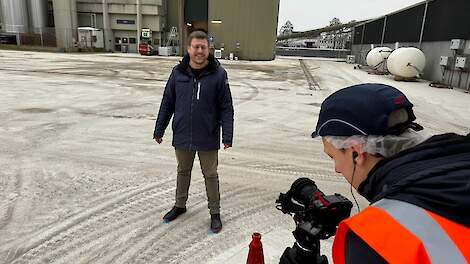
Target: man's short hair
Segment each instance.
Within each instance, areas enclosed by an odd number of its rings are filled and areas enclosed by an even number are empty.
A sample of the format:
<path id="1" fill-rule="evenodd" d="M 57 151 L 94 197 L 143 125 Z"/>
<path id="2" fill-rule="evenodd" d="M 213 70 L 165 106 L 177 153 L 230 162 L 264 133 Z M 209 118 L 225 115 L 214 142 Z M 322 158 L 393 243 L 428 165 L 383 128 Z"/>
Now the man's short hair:
<path id="1" fill-rule="evenodd" d="M 189 34 L 187 41 L 187 44 L 188 46 L 191 45 L 192 40 L 195 39 L 203 39 L 207 40 L 207 41 L 209 45 L 209 39 L 207 33 L 201 30 L 196 30 Z"/>

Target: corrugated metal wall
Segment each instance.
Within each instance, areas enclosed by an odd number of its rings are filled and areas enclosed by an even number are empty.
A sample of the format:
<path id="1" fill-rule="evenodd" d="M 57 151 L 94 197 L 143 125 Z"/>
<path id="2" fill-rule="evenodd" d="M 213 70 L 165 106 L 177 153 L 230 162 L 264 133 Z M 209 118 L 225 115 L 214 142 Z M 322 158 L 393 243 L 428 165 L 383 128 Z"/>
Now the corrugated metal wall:
<path id="1" fill-rule="evenodd" d="M 384 39 L 384 43 L 405 42 L 419 42 L 420 34 L 422 26 L 422 22 L 425 9 L 425 5 L 420 5 L 389 16 L 387 16 L 387 22 L 386 26 Z"/>
<path id="2" fill-rule="evenodd" d="M 240 42 L 239 58 L 249 60 L 270 60 L 274 59 L 275 53 L 275 45 L 277 29 L 279 5 L 279 0 L 223 0 L 209 0 L 209 34 L 214 37 L 214 41 L 217 49 L 223 43 L 225 50 L 224 56 L 231 52 L 236 53 L 236 43 Z M 213 20 L 219 20 L 223 23 L 218 24 L 212 23 Z"/>
<path id="3" fill-rule="evenodd" d="M 470 39 L 470 20 L 468 16 L 470 13 L 470 1 L 466 0 L 436 0 L 429 3 L 427 17 L 430 19 L 426 19 L 426 27 L 425 25 L 423 40 L 426 41 L 441 41 L 453 39 Z"/>
<path id="4" fill-rule="evenodd" d="M 387 19 L 381 18 L 359 26 L 354 27 L 354 44 L 380 44 L 382 41 L 382 37 L 384 21 L 386 21 L 384 39 L 384 43 L 405 42 L 419 42 L 426 3 L 424 2 L 418 5 L 393 14 L 387 15 Z M 445 41 L 453 39 L 470 39 L 470 19 L 467 18 L 470 13 L 470 1 L 466 0 L 430 0 L 428 6 L 422 41 Z"/>

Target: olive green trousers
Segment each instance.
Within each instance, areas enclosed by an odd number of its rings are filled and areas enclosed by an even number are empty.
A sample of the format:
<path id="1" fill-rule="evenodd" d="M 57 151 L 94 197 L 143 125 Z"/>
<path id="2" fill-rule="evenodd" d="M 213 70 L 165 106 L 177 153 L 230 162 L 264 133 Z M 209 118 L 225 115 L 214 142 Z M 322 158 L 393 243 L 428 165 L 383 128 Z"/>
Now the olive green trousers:
<path id="1" fill-rule="evenodd" d="M 201 170 L 204 177 L 209 211 L 210 209 L 210 214 L 216 214 L 220 213 L 220 203 L 219 182 L 217 170 L 218 162 L 218 150 L 206 151 L 194 151 L 177 149 L 175 148 L 177 163 L 177 176 L 176 199 L 175 207 L 184 208 L 186 205 L 191 178 L 191 174 L 196 152 L 197 152 L 199 158 Z"/>

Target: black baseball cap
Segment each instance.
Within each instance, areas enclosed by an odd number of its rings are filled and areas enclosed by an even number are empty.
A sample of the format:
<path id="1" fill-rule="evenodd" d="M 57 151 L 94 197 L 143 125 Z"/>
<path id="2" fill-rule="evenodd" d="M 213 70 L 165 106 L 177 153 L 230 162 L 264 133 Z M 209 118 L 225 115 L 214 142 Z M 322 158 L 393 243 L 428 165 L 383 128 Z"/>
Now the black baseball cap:
<path id="1" fill-rule="evenodd" d="M 415 130 L 422 130 L 421 126 L 413 122 L 416 118 L 412 110 L 413 105 L 403 93 L 397 89 L 391 86 L 383 84 L 368 83 L 351 86 L 337 91 L 325 99 L 321 106 L 318 120 L 315 131 L 312 133 L 312 137 L 323 136 L 342 136 L 365 135 L 397 135 L 403 133 L 406 129 L 411 128 Z M 390 114 L 399 109 L 405 109 L 408 117 L 406 121 L 389 128 L 389 120 Z"/>

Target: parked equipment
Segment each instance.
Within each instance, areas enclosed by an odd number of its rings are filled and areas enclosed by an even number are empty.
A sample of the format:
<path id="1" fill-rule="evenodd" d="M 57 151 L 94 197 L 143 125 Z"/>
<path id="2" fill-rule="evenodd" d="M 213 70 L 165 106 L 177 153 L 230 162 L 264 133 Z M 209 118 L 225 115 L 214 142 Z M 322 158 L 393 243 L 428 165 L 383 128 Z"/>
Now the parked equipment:
<path id="1" fill-rule="evenodd" d="M 155 55 L 157 54 L 157 50 L 153 47 L 152 42 L 152 34 L 151 30 L 147 28 L 143 28 L 142 30 L 141 37 L 138 48 L 139 54 L 148 56 Z"/>

